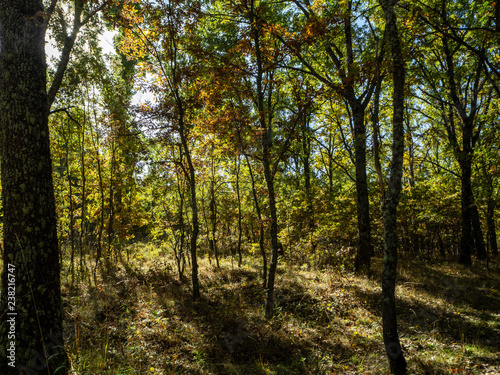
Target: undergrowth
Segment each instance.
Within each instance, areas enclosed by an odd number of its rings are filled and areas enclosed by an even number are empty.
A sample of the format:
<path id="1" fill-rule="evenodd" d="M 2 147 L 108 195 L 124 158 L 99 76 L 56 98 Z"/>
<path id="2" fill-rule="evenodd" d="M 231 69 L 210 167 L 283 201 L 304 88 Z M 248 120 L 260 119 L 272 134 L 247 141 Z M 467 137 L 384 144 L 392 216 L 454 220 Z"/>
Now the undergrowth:
<path id="1" fill-rule="evenodd" d="M 247 259 L 241 269 L 230 259 L 223 259 L 220 269 L 206 259 L 200 259 L 201 300 L 193 301 L 188 276 L 180 282 L 173 263 L 151 246 L 144 246 L 139 254 L 100 274 L 94 282 L 90 276 L 71 287 L 69 274 L 63 283 L 66 341 L 74 374 L 388 374 L 388 367 L 382 340 L 381 316 L 379 307 L 381 260 L 374 259 L 372 276 L 358 276 L 340 269 L 309 270 L 281 263 L 276 283 L 276 314 L 272 320 L 265 321 L 263 309 L 264 296 L 258 260 Z M 400 265 L 397 292 L 398 320 L 402 344 L 411 374 L 500 374 L 500 311 L 500 272 L 476 268 L 469 269 L 446 263 L 429 264 L 422 261 L 401 261 Z"/>

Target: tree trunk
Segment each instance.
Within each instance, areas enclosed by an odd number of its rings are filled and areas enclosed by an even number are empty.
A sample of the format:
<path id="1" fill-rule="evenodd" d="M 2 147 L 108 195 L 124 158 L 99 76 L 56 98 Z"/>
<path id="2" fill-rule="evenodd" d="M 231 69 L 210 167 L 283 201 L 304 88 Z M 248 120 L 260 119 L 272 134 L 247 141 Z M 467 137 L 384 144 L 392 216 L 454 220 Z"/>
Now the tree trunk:
<path id="1" fill-rule="evenodd" d="M 397 221 L 397 211 L 402 185 L 403 160 L 404 156 L 404 102 L 405 70 L 394 8 L 394 3 L 390 0 L 379 0 L 384 12 L 386 23 L 386 29 L 392 58 L 393 82 L 393 117 L 392 121 L 393 129 L 391 172 L 385 203 L 383 209 L 384 235 L 384 259 L 382 281 L 382 303 L 383 337 L 390 368 L 392 374 L 398 375 L 407 374 L 406 361 L 403 355 L 398 333 L 395 297 L 395 286 L 397 271 L 398 244 Z"/>
<path id="2" fill-rule="evenodd" d="M 481 228 L 481 225 L 479 213 L 476 203 L 475 205 L 474 197 L 472 197 L 473 204 L 471 208 L 471 212 L 472 216 L 471 218 L 472 226 L 473 231 L 474 245 L 476 252 L 476 254 L 479 260 L 486 260 L 488 256 L 485 245 L 484 241 L 483 232 Z"/>
<path id="3" fill-rule="evenodd" d="M 459 259 L 459 263 L 468 266 L 472 265 L 471 254 L 475 248 L 477 256 L 481 260 L 485 260 L 487 255 L 482 232 L 478 210 L 474 200 L 471 178 L 472 174 L 472 150 L 467 153 L 462 152 L 460 161 L 461 173 L 461 197 L 462 219 L 462 231 L 460 252 Z"/>
<path id="4" fill-rule="evenodd" d="M 64 351 L 61 302 L 59 253 L 49 140 L 48 118 L 49 112 L 46 87 L 46 73 L 44 29 L 42 16 L 44 8 L 41 0 L 22 1 L 14 0 L 0 0 L 1 43 L 0 70 L 2 77 L 0 81 L 0 129 L 2 198 L 4 214 L 3 240 L 4 248 L 0 315 L 3 321 L 0 330 L 0 372 L 5 375 L 23 373 L 51 374 L 60 367 L 60 374 L 67 374 L 67 359 Z"/>
<path id="5" fill-rule="evenodd" d="M 453 108 L 450 103 L 448 124 L 445 124 L 449 140 L 461 169 L 462 238 L 460 248 L 459 263 L 468 266 L 472 265 L 471 254 L 474 247 L 477 251 L 478 258 L 484 260 L 487 256 L 480 224 L 479 213 L 475 204 L 471 181 L 474 147 L 480 133 L 479 127 L 474 135 L 476 115 L 479 107 L 478 102 L 478 95 L 481 85 L 481 76 L 483 61 L 479 59 L 473 83 L 470 89 L 470 103 L 464 104 L 459 97 L 460 90 L 455 73 L 454 58 L 453 53 L 449 46 L 447 37 L 442 37 L 443 49 L 446 60 L 446 74 Z M 454 125 L 454 110 L 457 111 L 462 121 L 462 148 L 460 148 Z"/>
<path id="6" fill-rule="evenodd" d="M 380 193 L 380 202 L 382 208 L 384 203 L 386 194 L 385 188 L 385 184 L 380 161 L 380 125 L 379 120 L 380 98 L 382 80 L 380 77 L 375 88 L 373 108 L 371 115 L 372 124 L 373 132 L 372 136 L 373 142 L 373 152 L 374 164 L 377 176 L 377 180 L 379 185 Z"/>
<path id="7" fill-rule="evenodd" d="M 96 155 L 98 178 L 99 184 L 100 206 L 100 217 L 99 222 L 97 246 L 97 250 L 94 269 L 94 278 L 96 278 L 96 272 L 100 261 L 102 256 L 102 241 L 104 226 L 104 217 L 105 203 L 104 188 L 102 174 L 101 161 L 99 153 L 96 147 Z"/>
<path id="8" fill-rule="evenodd" d="M 466 190 L 471 189 L 470 182 L 471 169 L 461 165 L 461 213 L 462 217 L 461 224 L 462 228 L 459 261 L 460 264 L 469 266 L 473 263 L 471 258 L 473 245 L 472 231 L 471 214 L 470 210 L 471 206 L 471 194 Z"/>
<path id="9" fill-rule="evenodd" d="M 264 245 L 264 228 L 263 223 L 262 216 L 259 204 L 258 199 L 253 172 L 247 155 L 245 155 L 246 160 L 248 169 L 249 169 L 249 173 L 251 180 L 252 191 L 252 195 L 254 202 L 259 223 L 259 246 L 263 262 L 262 272 L 263 285 L 265 289 L 267 286 L 267 257 Z"/>
<path id="10" fill-rule="evenodd" d="M 498 256 L 498 250 L 496 230 L 495 221 L 494 215 L 496 206 L 496 201 L 490 197 L 487 203 L 487 215 L 486 219 L 487 221 L 487 235 L 488 247 L 490 251 L 493 256 Z"/>
<path id="11" fill-rule="evenodd" d="M 315 225 L 314 214 L 313 197 L 311 183 L 311 177 L 310 158 L 311 154 L 310 149 L 310 131 L 307 119 L 302 122 L 302 147 L 303 157 L 304 179 L 304 186 L 306 195 L 307 213 L 307 221 L 309 229 L 313 230 Z"/>
<path id="12" fill-rule="evenodd" d="M 48 91 L 48 96 L 49 110 L 52 105 L 60 88 L 63 81 L 64 75 L 70 60 L 70 56 L 78 34 L 82 26 L 81 17 L 84 5 L 83 0 L 74 0 L 74 7 L 73 24 L 70 36 L 66 34 L 64 44 L 60 59 L 50 88 Z"/>
<path id="13" fill-rule="evenodd" d="M 210 227 L 209 240 L 211 251 L 215 255 L 216 263 L 217 268 L 220 268 L 220 263 L 218 249 L 216 240 L 217 218 L 217 213 L 215 197 L 215 179 L 213 161 L 212 157 L 212 177 L 210 185 L 210 200 L 209 204 L 210 218 Z"/>
<path id="14" fill-rule="evenodd" d="M 237 156 L 235 161 L 236 167 L 236 188 L 238 207 L 238 240 L 237 245 L 238 263 L 238 267 L 241 267 L 242 263 L 242 254 L 241 250 L 242 240 L 242 217 L 241 202 L 239 177 L 240 175 L 240 156 Z"/>
<path id="15" fill-rule="evenodd" d="M 261 135 L 262 159 L 262 165 L 267 188 L 270 220 L 270 233 L 272 256 L 268 274 L 265 313 L 265 317 L 268 319 L 272 318 L 274 311 L 274 286 L 278 260 L 278 240 L 277 236 L 278 232 L 276 204 L 274 186 L 274 177 L 271 171 L 271 150 L 273 142 L 272 127 L 272 112 L 270 104 L 272 97 L 272 85 L 268 85 L 267 90 L 264 86 L 264 63 L 261 55 L 259 22 L 255 17 L 254 3 L 252 0 L 251 5 L 250 19 L 252 26 L 252 30 L 255 52 L 257 73 L 256 76 L 256 103 L 259 119 L 259 123 Z M 267 72 L 271 78 L 272 82 L 272 72 Z"/>
<path id="16" fill-rule="evenodd" d="M 184 252 L 185 232 L 184 225 L 184 192 L 181 185 L 181 180 L 177 177 L 177 188 L 179 196 L 179 213 L 177 222 L 178 222 L 180 234 L 179 239 L 179 251 L 175 251 L 175 256 L 178 270 L 179 280 L 182 282 L 184 278 L 184 267 L 185 263 Z M 181 159 L 182 157 L 182 149 L 180 153 Z M 182 158 L 180 162 L 182 163 Z"/>
<path id="17" fill-rule="evenodd" d="M 69 206 L 69 215 L 70 221 L 69 225 L 70 239 L 70 250 L 71 248 L 70 260 L 71 284 L 73 287 L 75 278 L 75 264 L 74 260 L 75 254 L 75 245 L 74 222 L 74 210 L 73 195 L 71 175 L 71 171 L 69 159 L 69 140 L 72 135 L 70 129 L 70 125 L 68 121 L 68 137 L 64 140 L 66 141 L 65 160 L 67 175 L 68 184 Z"/>
<path id="18" fill-rule="evenodd" d="M 269 267 L 265 313 L 265 317 L 268 319 L 272 318 L 274 311 L 274 286 L 278 260 L 278 235 L 277 216 L 273 177 L 271 173 L 269 149 L 271 145 L 270 138 L 270 129 L 266 129 L 263 133 L 262 139 L 263 155 L 262 164 L 263 162 L 264 175 L 266 182 L 268 193 L 269 210 L 271 219 L 270 228 L 271 247 L 272 251 L 271 262 Z"/>
<path id="19" fill-rule="evenodd" d="M 408 136 L 409 143 L 408 145 L 409 167 L 409 180 L 410 188 L 413 190 L 415 186 L 415 175 L 414 171 L 415 157 L 415 151 L 414 153 L 415 146 L 413 140 L 412 129 L 411 127 L 409 114 L 407 109 L 406 123 L 406 127 Z"/>
<path id="20" fill-rule="evenodd" d="M 364 120 L 365 109 L 356 101 L 351 99 L 349 103 L 351 108 L 353 118 L 354 128 L 355 167 L 356 171 L 355 183 L 356 185 L 357 207 L 358 237 L 358 247 L 355 262 L 355 270 L 358 272 L 366 272 L 370 269 L 371 257 L 373 251 L 371 241 L 371 233 L 369 207 L 369 200 L 366 169 L 366 128 Z"/>
<path id="21" fill-rule="evenodd" d="M 83 121 L 81 128 L 81 142 L 80 153 L 81 175 L 81 181 L 82 185 L 81 190 L 82 198 L 80 230 L 79 246 L 80 258 L 80 273 L 83 275 L 85 259 L 84 247 L 84 243 L 86 228 L 85 222 L 86 212 L 86 179 L 85 156 L 85 121 Z"/>
<path id="22" fill-rule="evenodd" d="M 366 136 L 365 113 L 366 107 L 372 94 L 371 90 L 366 91 L 366 99 L 357 98 L 355 90 L 348 77 L 344 76 L 343 83 L 347 86 L 344 90 L 343 95 L 348 104 L 351 111 L 353 126 L 355 177 L 357 204 L 358 244 L 357 252 L 355 262 L 355 272 L 368 272 L 370 268 L 371 257 L 373 252 L 371 241 L 371 233 L 369 207 L 369 200 L 366 170 Z M 352 23 L 352 1 L 348 0 L 347 5 L 348 15 L 345 19 L 344 33 L 346 50 L 345 58 L 348 74 L 352 73 L 354 66 L 353 32 Z"/>
<path id="23" fill-rule="evenodd" d="M 183 150 L 188 167 L 187 174 L 190 192 L 192 220 L 192 231 L 190 241 L 190 245 L 192 276 L 193 299 L 199 299 L 201 296 L 198 275 L 197 248 L 197 241 L 199 233 L 199 228 L 198 209 L 196 189 L 195 172 L 191 157 L 191 155 L 187 141 L 186 131 L 182 112 L 182 108 L 180 108 L 179 123 L 179 132 Z"/>
<path id="24" fill-rule="evenodd" d="M 109 213 L 108 218 L 108 227 L 107 240 L 108 242 L 106 258 L 107 262 L 111 261 L 111 250 L 114 234 L 114 217 L 115 213 L 114 200 L 114 184 L 115 166 L 116 162 L 115 158 L 116 148 L 116 143 L 114 139 L 111 146 L 112 148 L 111 162 L 110 160 L 110 175 L 109 198 L 109 205 L 108 209 Z M 111 266 L 108 263 L 107 266 Z"/>

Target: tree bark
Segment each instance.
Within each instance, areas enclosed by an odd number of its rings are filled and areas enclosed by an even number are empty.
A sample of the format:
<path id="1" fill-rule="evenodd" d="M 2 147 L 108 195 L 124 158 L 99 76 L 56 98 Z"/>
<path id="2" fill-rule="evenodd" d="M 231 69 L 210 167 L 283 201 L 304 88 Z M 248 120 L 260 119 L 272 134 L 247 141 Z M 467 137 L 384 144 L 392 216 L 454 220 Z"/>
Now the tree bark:
<path id="1" fill-rule="evenodd" d="M 411 127 L 409 114 L 407 109 L 406 124 L 406 126 L 409 143 L 408 141 L 408 145 L 409 169 L 409 180 L 410 188 L 413 190 L 415 187 L 415 174 L 414 170 L 415 158 L 415 146 L 413 140 L 412 129 Z"/>
<path id="2" fill-rule="evenodd" d="M 471 214 L 471 200 L 470 202 L 471 194 L 467 191 L 471 189 L 470 180 L 471 169 L 467 168 L 461 167 L 461 227 L 462 229 L 460 246 L 459 263 L 463 265 L 470 266 L 472 263 L 472 257 L 471 259 L 473 244 Z"/>
<path id="3" fill-rule="evenodd" d="M 107 240 L 107 248 L 106 259 L 108 262 L 107 266 L 110 266 L 109 261 L 111 260 L 112 252 L 112 245 L 114 237 L 114 223 L 115 209 L 114 200 L 115 202 L 114 193 L 114 185 L 116 157 L 116 142 L 113 138 L 111 146 L 112 150 L 110 165 L 110 175 L 109 198 L 109 205 L 108 210 L 109 212 L 108 217 Z"/>
<path id="4" fill-rule="evenodd" d="M 267 257 L 264 245 L 264 229 L 261 210 L 258 200 L 257 192 L 255 184 L 255 180 L 249 159 L 248 155 L 245 154 L 245 157 L 251 180 L 252 191 L 252 195 L 254 202 L 258 220 L 259 224 L 259 246 L 263 262 L 262 269 L 262 273 L 263 285 L 265 289 L 267 286 Z"/>
<path id="5" fill-rule="evenodd" d="M 178 235 L 179 239 L 179 244 L 178 251 L 176 246 L 174 246 L 174 255 L 176 259 L 177 269 L 178 269 L 179 281 L 182 282 L 184 278 L 184 268 L 185 264 L 184 249 L 185 236 L 184 219 L 184 200 L 185 198 L 183 186 L 181 184 L 181 180 L 177 174 L 176 178 L 178 195 L 179 195 L 179 210 L 177 222 L 179 229 L 180 234 Z M 180 146 L 180 163 L 182 163 L 182 149 Z"/>
<path id="6" fill-rule="evenodd" d="M 85 257 L 84 246 L 86 227 L 85 223 L 87 194 L 86 189 L 86 179 L 85 156 L 86 151 L 85 146 L 85 120 L 81 124 L 81 138 L 80 153 L 81 175 L 81 194 L 82 198 L 81 205 L 80 237 L 79 239 L 80 265 L 80 273 L 83 274 Z"/>
<path id="7" fill-rule="evenodd" d="M 263 155 L 262 164 L 263 162 L 264 175 L 266 182 L 268 193 L 268 197 L 270 217 L 271 220 L 270 227 L 271 247 L 272 251 L 271 261 L 269 267 L 267 289 L 265 312 L 265 317 L 268 319 L 272 318 L 274 313 L 274 290 L 275 278 L 278 262 L 278 233 L 277 216 L 275 195 L 274 186 L 274 180 L 271 173 L 269 152 L 271 144 L 270 135 L 270 130 L 266 129 L 263 133 L 262 139 Z"/>
<path id="8" fill-rule="evenodd" d="M 498 256 L 498 248 L 496 230 L 495 220 L 494 215 L 496 206 L 496 202 L 493 198 L 489 198 L 487 204 L 487 235 L 488 247 L 490 251 L 493 256 Z"/>
<path id="9" fill-rule="evenodd" d="M 348 75 L 343 77 L 343 83 L 348 87 L 344 90 L 343 95 L 349 105 L 352 114 L 355 164 L 355 180 L 357 200 L 358 242 L 358 247 L 355 262 L 355 272 L 368 272 L 370 268 L 371 258 L 373 251 L 371 240 L 371 232 L 369 206 L 369 198 L 367 182 L 366 165 L 366 135 L 365 112 L 368 103 L 372 95 L 374 86 L 373 85 L 365 92 L 366 98 L 357 97 L 353 86 L 350 81 L 352 72 L 354 68 L 354 59 L 352 17 L 352 0 L 347 2 L 348 10 L 344 31 L 346 50 L 346 58 Z"/>
<path id="10" fill-rule="evenodd" d="M 395 2 L 388 0 L 379 0 L 384 12 L 386 23 L 386 30 L 392 58 L 393 82 L 393 116 L 392 120 L 393 130 L 391 172 L 386 198 L 383 209 L 384 235 L 384 259 L 382 281 L 382 303 L 383 337 L 391 374 L 402 375 L 407 373 L 407 365 L 402 350 L 398 334 L 395 295 L 395 288 L 397 271 L 398 245 L 397 220 L 397 208 L 402 187 L 402 179 L 404 152 L 404 125 L 405 69 L 394 7 Z"/>
<path id="11" fill-rule="evenodd" d="M 314 215 L 313 196 L 311 182 L 311 168 L 310 164 L 311 152 L 310 142 L 311 144 L 310 135 L 310 130 L 307 119 L 305 118 L 302 123 L 302 144 L 304 176 L 304 186 L 306 195 L 307 213 L 307 221 L 309 230 L 313 230 L 315 225 Z"/>
<path id="12" fill-rule="evenodd" d="M 370 269 L 371 257 L 373 251 L 371 241 L 371 232 L 369 208 L 369 200 L 366 169 L 366 127 L 364 119 L 365 111 L 364 107 L 351 97 L 350 104 L 353 118 L 354 130 L 355 168 L 356 171 L 355 178 L 357 205 L 358 243 L 358 247 L 355 262 L 355 270 L 358 272 L 366 272 Z"/>
<path id="13" fill-rule="evenodd" d="M 472 186 L 472 165 L 473 151 L 472 140 L 473 118 L 468 118 L 463 121 L 463 129 L 462 133 L 463 139 L 463 149 L 458 155 L 461 172 L 461 194 L 462 216 L 462 230 L 461 249 L 459 261 L 461 264 L 471 266 L 471 254 L 475 248 L 477 255 L 480 260 L 486 260 L 486 251 L 480 223 L 479 215 L 475 201 Z"/>
<path id="14" fill-rule="evenodd" d="M 46 90 L 45 33 L 43 16 L 43 2 L 39 0 L 22 1 L 14 0 L 0 0 L 0 26 L 1 40 L 0 63 L 0 110 L 2 114 L 0 118 L 2 195 L 4 215 L 4 244 L 0 315 L 3 321 L 0 330 L 0 372 L 5 375 L 23 373 L 51 374 L 60 367 L 60 374 L 67 374 L 67 359 L 64 351 L 61 302 L 59 253 L 50 151 L 48 121 L 49 109 Z"/>
<path id="15" fill-rule="evenodd" d="M 98 237 L 97 250 L 95 262 L 94 273 L 94 278 L 96 275 L 96 271 L 102 256 L 102 241 L 104 226 L 104 221 L 105 201 L 103 180 L 102 173 L 101 161 L 101 157 L 96 147 L 96 156 L 98 177 L 99 185 L 100 207 L 100 215 L 98 233 Z"/>
<path id="16" fill-rule="evenodd" d="M 195 300 L 201 298 L 198 274 L 197 249 L 197 241 L 199 233 L 199 226 L 198 209 L 196 189 L 195 172 L 187 139 L 182 106 L 179 105 L 180 114 L 179 115 L 179 133 L 181 140 L 182 147 L 188 167 L 187 174 L 190 192 L 191 208 L 191 212 L 192 216 L 191 220 L 192 224 L 192 230 L 190 242 L 191 266 L 192 270 L 191 274 L 192 278 L 192 296 Z"/>
<path id="17" fill-rule="evenodd" d="M 380 124 L 379 120 L 380 98 L 382 80 L 380 77 L 375 88 L 373 108 L 371 115 L 372 124 L 373 132 L 372 136 L 373 142 L 373 152 L 374 164 L 377 176 L 377 180 L 379 185 L 380 193 L 380 202 L 382 208 L 384 203 L 386 194 L 385 188 L 385 184 L 380 159 Z"/>
<path id="18" fill-rule="evenodd" d="M 236 175 L 236 188 L 238 207 L 238 240 L 237 245 L 238 263 L 238 267 L 241 267 L 242 263 L 242 253 L 241 249 L 242 241 L 242 211 L 241 206 L 240 185 L 239 181 L 240 177 L 240 156 L 238 155 L 235 160 L 236 168 L 235 167 Z"/>
<path id="19" fill-rule="evenodd" d="M 211 163 L 211 171 L 210 192 L 209 211 L 210 225 L 209 238 L 210 250 L 215 256 L 217 268 L 220 268 L 220 263 L 217 242 L 216 238 L 217 232 L 217 206 L 215 196 L 215 170 L 213 152 L 212 148 Z"/>
<path id="20" fill-rule="evenodd" d="M 66 144 L 65 156 L 65 160 L 67 175 L 68 184 L 69 206 L 69 213 L 70 223 L 69 221 L 70 247 L 71 250 L 70 259 L 71 285 L 74 286 L 75 272 L 75 266 L 74 262 L 75 252 L 75 245 L 74 222 L 74 211 L 73 194 L 71 174 L 71 169 L 69 159 L 69 139 L 71 138 L 72 134 L 70 125 L 68 120 L 68 136 L 65 140 Z"/>

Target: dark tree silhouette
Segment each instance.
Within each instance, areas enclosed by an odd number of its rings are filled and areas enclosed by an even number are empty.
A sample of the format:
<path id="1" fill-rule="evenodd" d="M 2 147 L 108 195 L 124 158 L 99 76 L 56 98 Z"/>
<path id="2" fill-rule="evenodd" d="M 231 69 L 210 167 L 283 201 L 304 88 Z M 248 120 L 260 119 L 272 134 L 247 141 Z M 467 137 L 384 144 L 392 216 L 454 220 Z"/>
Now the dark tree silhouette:
<path id="1" fill-rule="evenodd" d="M 66 358 L 63 345 L 59 257 L 48 126 L 49 105 L 46 86 L 45 36 L 46 14 L 41 0 L 1 0 L 0 5 L 0 28 L 1 40 L 0 63 L 0 111 L 2 197 L 4 213 L 4 244 L 1 301 L 0 358 L 0 374 L 32 373 L 41 374 L 65 374 Z"/>

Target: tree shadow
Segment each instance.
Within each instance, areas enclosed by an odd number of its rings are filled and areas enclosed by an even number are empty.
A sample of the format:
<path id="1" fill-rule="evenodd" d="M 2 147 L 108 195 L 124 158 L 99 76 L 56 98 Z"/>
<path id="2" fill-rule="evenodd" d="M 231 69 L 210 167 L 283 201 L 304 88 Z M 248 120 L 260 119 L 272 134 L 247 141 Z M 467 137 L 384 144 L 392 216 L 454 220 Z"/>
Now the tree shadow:
<path id="1" fill-rule="evenodd" d="M 365 311 L 375 322 L 372 331 L 380 326 L 380 288 L 376 280 L 349 278 L 333 273 L 329 286 L 325 284 L 311 291 L 311 281 L 298 273 L 283 274 L 276 282 L 275 318 L 269 321 L 262 318 L 265 293 L 257 269 L 205 267 L 200 277 L 203 298 L 193 301 L 190 280 L 179 281 L 174 270 L 160 264 L 146 269 L 127 266 L 116 270 L 105 278 L 102 289 L 96 288 L 89 292 L 94 307 L 92 324 L 97 328 L 86 327 L 88 346 L 103 332 L 110 337 L 108 351 L 112 350 L 117 360 L 130 359 L 130 325 L 134 322 L 141 335 L 140 349 L 143 356 L 149 358 L 168 373 L 267 374 L 269 370 L 279 374 L 318 374 L 340 371 L 379 373 L 381 363 L 386 363 L 385 352 L 379 334 L 370 337 L 362 332 L 363 325 L 352 320 L 361 319 L 354 311 Z M 423 299 L 404 295 L 396 296 L 401 337 L 411 344 L 419 345 L 419 338 L 427 334 L 444 344 L 468 343 L 494 352 L 500 345 L 499 323 L 494 323 L 499 309 L 498 286 L 496 278 L 487 279 L 481 278 L 469 283 L 465 274 L 448 286 L 442 282 L 451 276 L 435 267 L 421 266 L 402 271 L 398 284 L 411 283 L 416 292 L 424 292 L 433 298 Z M 500 360 L 477 353 L 475 360 L 491 365 L 500 365 Z M 439 299 L 462 309 L 465 313 L 458 315 L 455 309 L 441 307 L 432 303 Z M 467 290 L 462 290 L 461 285 L 469 285 Z"/>
<path id="2" fill-rule="evenodd" d="M 398 285 L 407 286 L 409 290 L 414 289 L 416 295 L 396 295 L 396 302 L 400 336 L 416 340 L 420 337 L 430 336 L 442 343 L 448 345 L 458 345 L 482 348 L 494 354 L 500 346 L 500 323 L 497 316 L 500 311 L 500 296 L 498 292 L 500 285 L 498 273 L 492 272 L 488 274 L 473 273 L 468 275 L 450 275 L 443 267 L 439 268 L 418 263 L 409 263 L 398 276 Z M 361 300 L 366 301 L 365 308 L 381 319 L 380 306 L 380 289 L 368 289 L 355 285 L 351 285 L 350 290 Z M 494 366 L 500 366 L 500 358 L 489 357 L 478 354 L 474 357 L 477 362 Z M 429 296 L 422 298 L 417 297 L 418 292 Z"/>

